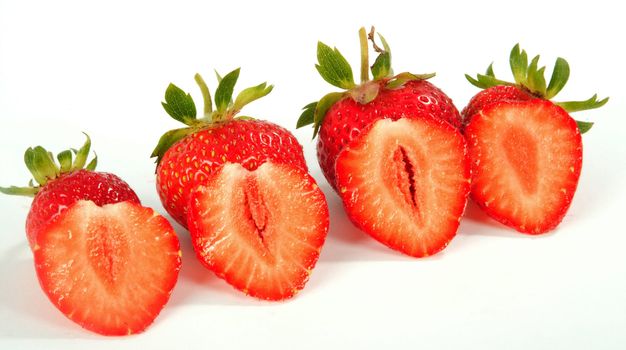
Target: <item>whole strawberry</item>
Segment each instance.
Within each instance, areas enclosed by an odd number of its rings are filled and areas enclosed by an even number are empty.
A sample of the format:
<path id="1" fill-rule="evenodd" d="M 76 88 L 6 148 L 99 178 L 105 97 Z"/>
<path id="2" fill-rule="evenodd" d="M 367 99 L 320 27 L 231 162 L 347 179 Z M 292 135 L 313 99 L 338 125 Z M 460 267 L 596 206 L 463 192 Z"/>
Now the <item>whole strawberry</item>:
<path id="1" fill-rule="evenodd" d="M 195 78 L 202 91 L 204 99 L 204 116 L 196 119 L 196 107 L 192 97 L 171 83 L 165 92 L 165 100 L 162 104 L 167 113 L 174 119 L 184 123 L 187 127 L 169 131 L 162 136 L 152 154 L 157 160 L 157 190 L 164 207 L 177 222 L 187 228 L 186 212 L 190 192 L 203 182 L 217 169 L 225 163 L 238 163 L 248 170 L 253 170 L 268 160 L 278 163 L 290 164 L 307 170 L 301 146 L 290 132 L 275 124 L 245 116 L 236 116 L 245 105 L 270 93 L 274 86 L 264 83 L 243 90 L 233 102 L 232 98 L 233 90 L 239 76 L 240 69 L 236 69 L 222 78 L 215 93 L 215 110 L 212 102 L 210 92 L 201 76 L 197 73 Z"/>
<path id="2" fill-rule="evenodd" d="M 181 263 L 179 243 L 174 230 L 167 220 L 150 209 L 141 206 L 137 197 L 130 187 L 116 175 L 94 171 L 97 161 L 95 157 L 85 168 L 91 142 L 88 137 L 80 151 L 68 150 L 58 154 L 59 165 L 56 164 L 52 154 L 40 146 L 28 149 L 25 154 L 25 163 L 40 186 L 18 187 L 0 188 L 1 193 L 34 196 L 27 220 L 26 231 L 34 256 L 36 272 L 42 288 L 50 300 L 65 316 L 87 329 L 103 335 L 126 335 L 141 332 L 152 323 L 167 302 L 176 282 Z"/>
<path id="3" fill-rule="evenodd" d="M 242 91 L 233 101 L 231 97 L 239 73 L 238 69 L 221 78 L 215 94 L 215 111 L 207 86 L 198 74 L 195 78 L 203 93 L 205 105 L 204 118 L 196 119 L 196 109 L 191 97 L 175 86 L 170 85 L 166 93 L 164 107 L 172 117 L 185 123 L 188 127 L 167 132 L 161 139 L 153 154 L 157 159 L 157 188 L 164 206 L 177 221 L 189 228 L 194 249 L 200 261 L 208 268 L 236 288 L 251 296 L 269 300 L 279 300 L 291 297 L 304 287 L 317 260 L 328 229 L 328 211 L 324 195 L 308 173 L 301 146 L 290 132 L 275 124 L 247 117 L 236 116 L 244 105 L 269 93 L 272 88 L 264 83 Z"/>
<path id="4" fill-rule="evenodd" d="M 373 28 L 367 37 L 365 29 L 360 29 L 361 52 L 361 84 L 354 83 L 351 67 L 339 51 L 319 42 L 317 49 L 317 69 L 324 80 L 346 91 L 329 93 L 317 102 L 305 106 L 297 126 L 314 125 L 314 137 L 319 134 L 317 148 L 320 167 L 329 182 L 342 198 L 348 215 L 357 226 L 383 243 L 406 254 L 419 257 L 433 254 L 444 248 L 454 236 L 466 204 L 469 187 L 469 166 L 466 160 L 466 146 L 463 137 L 457 130 L 461 125 L 461 117 L 450 99 L 440 90 L 428 81 L 435 74 L 392 73 L 390 47 L 381 35 L 382 49 L 375 42 Z M 368 66 L 368 37 L 378 54 L 373 66 Z M 369 79 L 370 69 L 374 79 Z"/>
<path id="5" fill-rule="evenodd" d="M 576 190 L 582 166 L 582 141 L 581 134 L 589 130 L 593 123 L 574 120 L 568 113 L 602 107 L 609 99 L 598 100 L 596 94 L 586 101 L 550 102 L 568 82 L 570 67 L 563 57 L 556 60 L 550 82 L 546 83 L 544 75 L 545 67 L 538 68 L 539 56 L 534 56 L 529 65 L 527 53 L 516 45 L 510 53 L 510 64 L 515 83 L 497 79 L 490 64 L 485 74 L 478 74 L 476 79 L 466 75 L 470 83 L 484 90 L 475 95 L 463 111 L 464 130 L 468 143 L 472 169 L 472 199 L 493 218 L 524 233 L 533 234 L 545 233 L 555 228 L 563 219 L 571 203 Z"/>

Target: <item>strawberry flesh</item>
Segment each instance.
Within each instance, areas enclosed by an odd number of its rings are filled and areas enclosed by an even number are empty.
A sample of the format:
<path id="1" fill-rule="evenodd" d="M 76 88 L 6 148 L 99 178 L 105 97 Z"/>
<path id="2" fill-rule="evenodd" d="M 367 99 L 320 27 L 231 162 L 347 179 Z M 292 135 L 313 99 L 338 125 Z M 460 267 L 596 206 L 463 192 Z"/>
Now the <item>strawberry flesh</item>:
<path id="1" fill-rule="evenodd" d="M 522 232 L 532 234 L 540 234 L 551 230 L 561 222 L 570 205 L 577 186 L 582 164 L 582 143 L 581 136 L 575 121 L 560 107 L 540 98 L 527 101 L 504 101 L 487 106 L 474 116 L 464 132 L 467 138 L 472 169 L 472 198 L 493 218 Z"/>
<path id="2" fill-rule="evenodd" d="M 189 208 L 188 223 L 195 251 L 203 264 L 236 288 L 249 295 L 262 299 L 279 300 L 291 297 L 303 288 L 317 260 L 328 229 L 328 211 L 324 196 L 311 177 L 302 168 L 266 162 L 251 172 L 238 163 L 227 163 L 200 187 L 192 192 Z"/>
<path id="3" fill-rule="evenodd" d="M 339 154 L 336 165 L 337 185 L 347 213 L 355 225 L 384 244 L 407 255 L 418 257 L 431 255 L 443 249 L 455 235 L 467 202 L 470 175 L 464 138 L 454 127 L 443 121 L 427 117 L 415 119 L 403 118 L 396 121 L 385 119 L 379 120 L 359 138 L 355 140 Z"/>
<path id="4" fill-rule="evenodd" d="M 38 235 L 34 253 L 37 274 L 42 288 L 54 305 L 66 316 L 86 329 L 105 335 L 126 335 L 140 332 L 150 325 L 165 305 L 176 282 L 181 263 L 179 243 L 174 230 L 167 220 L 152 210 L 131 202 L 121 202 L 100 207 L 90 201 L 81 200 L 74 203 L 54 220 L 43 228 Z"/>

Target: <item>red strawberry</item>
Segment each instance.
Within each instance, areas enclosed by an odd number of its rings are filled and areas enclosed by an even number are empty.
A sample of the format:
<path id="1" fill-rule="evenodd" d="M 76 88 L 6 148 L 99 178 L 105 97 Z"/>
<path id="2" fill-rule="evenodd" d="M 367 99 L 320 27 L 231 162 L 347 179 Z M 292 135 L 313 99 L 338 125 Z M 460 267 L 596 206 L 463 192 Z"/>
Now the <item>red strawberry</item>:
<path id="1" fill-rule="evenodd" d="M 463 126 L 466 126 L 470 122 L 471 118 L 486 106 L 495 102 L 505 101 L 527 101 L 536 98 L 528 92 L 515 86 L 505 85 L 497 85 L 483 90 L 472 97 L 467 106 L 462 110 L 461 115 L 463 119 Z"/>
<path id="2" fill-rule="evenodd" d="M 338 50 L 318 42 L 318 70 L 326 81 L 347 91 L 330 93 L 317 102 L 307 105 L 298 122 L 298 127 L 314 124 L 314 138 L 319 130 L 318 157 L 321 168 L 329 182 L 341 195 L 348 215 L 356 225 L 386 245 L 412 256 L 425 256 L 443 249 L 455 234 L 467 200 L 469 175 L 464 139 L 457 129 L 461 126 L 461 117 L 450 99 L 440 90 L 426 80 L 435 74 L 417 75 L 405 72 L 393 76 L 391 68 L 391 54 L 385 39 L 380 36 L 384 49 L 379 48 L 374 41 L 374 28 L 368 36 L 379 55 L 371 68 L 374 80 L 369 80 L 367 39 L 365 29 L 361 27 L 361 85 L 353 83 L 352 69 Z M 428 176 L 424 174 L 445 170 L 445 176 Z M 406 221 L 399 226 L 399 217 Z"/>
<path id="3" fill-rule="evenodd" d="M 195 251 L 203 264 L 236 288 L 254 297 L 270 300 L 279 300 L 291 297 L 303 288 L 317 260 L 328 229 L 328 210 L 324 196 L 313 180 L 302 168 L 270 162 L 264 163 L 254 171 L 250 171 L 238 163 L 228 163 L 212 174 L 211 179 L 192 192 L 189 213 L 189 226 Z"/>
<path id="4" fill-rule="evenodd" d="M 73 204 L 59 217 L 40 231 L 34 253 L 37 274 L 42 288 L 52 303 L 66 316 L 86 329 L 105 335 L 126 335 L 142 332 L 151 324 L 167 302 L 176 283 L 181 262 L 179 243 L 173 228 L 166 219 L 150 209 L 129 201 L 99 206 L 90 201 L 81 201 Z"/>
<path id="5" fill-rule="evenodd" d="M 58 156 L 60 167 L 54 162 L 52 154 L 40 146 L 27 149 L 25 156 L 27 166 L 40 186 L 22 187 L 0 188 L 1 193 L 35 196 L 27 219 L 27 235 L 34 254 L 36 269 L 42 288 L 54 305 L 66 316 L 86 329 L 105 335 L 123 335 L 141 332 L 152 323 L 167 301 L 176 282 L 181 261 L 178 239 L 169 222 L 151 209 L 142 207 L 137 197 L 127 184 L 113 174 L 95 172 L 96 157 L 84 168 L 91 143 L 87 136 L 87 142 L 76 154 L 76 159 L 72 162 L 72 151 L 61 152 Z"/>
<path id="6" fill-rule="evenodd" d="M 84 168 L 91 144 L 89 136 L 81 149 L 76 152 L 76 159 L 72 162 L 72 150 L 63 151 L 58 156 L 60 167 L 55 164 L 53 159 L 43 147 L 39 146 L 27 150 L 25 154 L 25 161 L 29 169 L 40 186 L 18 187 L 0 188 L 0 192 L 7 194 L 12 194 L 34 196 L 26 222 L 26 232 L 31 249 L 34 247 L 38 231 L 50 221 L 62 213 L 65 209 L 78 200 L 89 200 L 100 206 L 107 204 L 125 201 L 131 201 L 140 204 L 138 197 L 128 184 L 113 174 L 93 171 L 97 164 L 97 156 Z"/>
<path id="7" fill-rule="evenodd" d="M 167 89 L 163 105 L 166 111 L 175 119 L 187 124 L 186 128 L 171 130 L 163 135 L 151 157 L 157 157 L 157 189 L 163 205 L 170 215 L 183 226 L 187 227 L 186 213 L 190 192 L 202 183 L 224 163 L 239 163 L 249 170 L 253 170 L 268 160 L 278 163 L 285 163 L 307 169 L 301 146 L 290 132 L 278 125 L 248 117 L 235 117 L 242 107 L 252 101 L 267 95 L 274 88 L 264 83 L 241 92 L 233 103 L 231 98 L 239 73 L 239 68 L 222 78 L 216 93 L 216 111 L 212 110 L 212 103 L 208 89 L 200 76 L 196 74 L 196 80 L 202 89 L 205 99 L 205 117 L 196 120 L 196 108 L 191 96 L 172 84 Z"/>
<path id="8" fill-rule="evenodd" d="M 357 226 L 384 244 L 411 256 L 420 257 L 431 255 L 443 249 L 455 235 L 467 201 L 470 174 L 463 137 L 448 123 L 424 116 L 423 118 L 402 118 L 396 121 L 385 119 L 375 123 L 340 153 L 336 163 L 337 185 L 348 215 Z"/>
<path id="9" fill-rule="evenodd" d="M 161 139 L 152 156 L 158 156 L 157 185 L 164 206 L 176 219 L 190 229 L 195 251 L 203 264 L 235 287 L 250 295 L 263 299 L 278 300 L 290 297 L 303 287 L 318 258 L 328 227 L 328 214 L 324 195 L 307 172 L 301 146 L 290 132 L 274 124 L 245 117 L 234 117 L 244 105 L 269 93 L 272 88 L 264 83 L 242 91 L 233 102 L 231 96 L 239 73 L 239 68 L 222 78 L 215 94 L 216 110 L 212 110 L 212 101 L 204 81 L 196 74 L 196 80 L 204 93 L 205 115 L 204 119 L 195 119 L 195 106 L 191 98 L 172 84 L 166 92 L 164 107 L 171 116 L 186 123 L 189 127 L 168 132 Z"/>
<path id="10" fill-rule="evenodd" d="M 468 122 L 464 132 L 468 141 L 472 170 L 472 199 L 493 218 L 524 233 L 539 234 L 552 230 L 561 222 L 569 207 L 577 187 L 582 165 L 582 144 L 581 133 L 588 131 L 592 124 L 585 122 L 577 122 L 567 113 L 600 107 L 607 102 L 608 98 L 598 101 L 596 94 L 589 100 L 577 102 L 554 102 L 550 101 L 565 85 L 569 77 L 569 65 L 564 59 L 558 58 L 550 81 L 547 86 L 544 76 L 545 67 L 537 69 L 539 55 L 528 65 L 527 54 L 516 45 L 511 52 L 510 61 L 515 80 L 515 84 L 496 79 L 490 66 L 485 75 L 478 74 L 477 79 L 466 76 L 472 84 L 485 89 L 474 97 L 464 111 L 464 116 Z"/>

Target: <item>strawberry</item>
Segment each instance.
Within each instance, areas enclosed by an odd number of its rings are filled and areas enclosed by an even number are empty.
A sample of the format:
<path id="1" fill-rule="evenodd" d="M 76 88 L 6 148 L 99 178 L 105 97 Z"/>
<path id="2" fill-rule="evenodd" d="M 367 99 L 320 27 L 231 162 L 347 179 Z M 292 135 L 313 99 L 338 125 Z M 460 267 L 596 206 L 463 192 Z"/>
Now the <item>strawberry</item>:
<path id="1" fill-rule="evenodd" d="M 307 169 L 301 146 L 289 131 L 273 123 L 242 116 L 235 117 L 243 106 L 268 94 L 274 87 L 265 83 L 243 90 L 233 102 L 232 95 L 240 70 L 236 69 L 222 78 L 215 94 L 216 110 L 213 110 L 210 93 L 202 77 L 196 73 L 195 78 L 203 93 L 205 106 L 204 117 L 197 119 L 195 105 L 191 96 L 172 84 L 167 88 L 163 105 L 168 114 L 176 120 L 185 123 L 187 127 L 169 131 L 162 136 L 152 154 L 157 160 L 157 190 L 164 207 L 173 218 L 187 228 L 186 212 L 190 192 L 199 185 L 205 183 L 206 179 L 222 165 L 226 163 L 239 163 L 249 170 L 253 170 L 268 160 L 279 163 L 284 163 Z"/>
<path id="2" fill-rule="evenodd" d="M 550 82 L 546 84 L 544 75 L 545 67 L 538 68 L 539 56 L 534 57 L 528 65 L 527 54 L 516 45 L 509 56 L 515 84 L 495 78 L 491 64 L 484 75 L 478 74 L 476 79 L 466 75 L 467 79 L 477 87 L 485 89 L 472 98 L 463 112 L 466 126 L 464 132 L 467 139 L 472 169 L 472 184 L 471 195 L 474 201 L 496 220 L 523 233 L 540 234 L 554 229 L 562 220 L 570 206 L 577 187 L 582 165 L 582 139 L 581 134 L 589 130 L 593 123 L 574 120 L 568 113 L 602 107 L 609 99 L 598 100 L 596 95 L 585 101 L 555 102 L 550 101 L 565 85 L 569 77 L 569 65 L 564 58 L 557 58 Z"/>
<path id="3" fill-rule="evenodd" d="M 291 297 L 303 288 L 317 260 L 329 226 L 328 211 L 324 196 L 313 179 L 301 168 L 286 164 L 279 164 L 269 160 L 250 172 L 240 163 L 227 163 L 211 175 L 209 181 L 192 191 L 189 213 L 189 226 L 195 251 L 203 264 L 236 288 L 251 296 L 268 300 L 281 300 Z"/>
<path id="4" fill-rule="evenodd" d="M 127 184 L 115 175 L 95 171 L 97 161 L 96 157 L 84 168 L 91 143 L 87 136 L 87 142 L 76 154 L 76 160 L 72 162 L 72 151 L 61 152 L 58 156 L 60 167 L 55 163 L 51 153 L 40 146 L 26 150 L 25 162 L 40 186 L 18 187 L 0 188 L 6 194 L 35 196 L 28 216 L 27 233 L 34 256 L 36 272 L 43 290 L 53 304 L 67 317 L 84 328 L 103 335 L 125 335 L 141 332 L 152 323 L 167 302 L 176 282 L 181 263 L 179 243 L 174 230 L 167 220 L 149 208 L 142 207 L 137 197 Z"/>
<path id="5" fill-rule="evenodd" d="M 18 195 L 34 196 L 26 222 L 26 231 L 29 244 L 32 250 L 35 244 L 38 231 L 50 221 L 62 213 L 65 209 L 78 200 L 91 200 L 98 206 L 125 201 L 129 201 L 140 204 L 138 197 L 128 184 L 114 174 L 94 171 L 97 164 L 97 156 L 85 167 L 91 145 L 91 141 L 88 136 L 86 142 L 78 151 L 68 150 L 61 152 L 58 156 L 60 167 L 56 165 L 51 155 L 41 146 L 27 149 L 25 153 L 25 161 L 28 168 L 39 185 L 35 187 L 31 181 L 29 187 L 20 187 L 0 188 L 0 192 L 7 194 Z M 73 152 L 76 156 L 73 162 Z"/>
<path id="6" fill-rule="evenodd" d="M 212 103 L 208 88 L 200 76 L 196 74 L 196 80 L 203 93 L 205 105 L 205 118 L 195 119 L 195 106 L 191 97 L 172 84 L 166 92 L 164 107 L 172 117 L 185 123 L 189 127 L 168 132 L 161 139 L 153 154 L 157 159 L 157 187 L 163 204 L 170 214 L 190 230 L 194 249 L 199 259 L 204 265 L 236 288 L 251 296 L 268 300 L 280 300 L 291 297 L 304 286 L 317 260 L 328 229 L 328 212 L 324 195 L 308 173 L 301 146 L 290 132 L 277 125 L 247 117 L 235 117 L 245 104 L 268 94 L 272 88 L 264 83 L 244 90 L 232 101 L 233 88 L 240 72 L 238 68 L 221 79 L 215 94 L 216 111 L 212 109 Z"/>
<path id="7" fill-rule="evenodd" d="M 373 27 L 368 36 L 362 27 L 359 33 L 361 44 L 361 85 L 354 84 L 351 67 L 339 51 L 319 42 L 317 49 L 318 63 L 315 67 L 327 82 L 346 91 L 329 93 L 317 102 L 306 105 L 296 127 L 313 124 L 315 137 L 320 132 L 317 147 L 320 166 L 328 181 L 341 197 L 348 215 L 355 225 L 385 244 L 408 255 L 419 257 L 430 255 L 444 248 L 454 236 L 466 204 L 469 190 L 469 168 L 467 163 L 465 142 L 458 129 L 463 121 L 451 100 L 440 90 L 427 80 L 435 74 L 392 73 L 390 48 L 385 39 L 379 35 L 383 48 L 376 45 Z M 371 68 L 374 79 L 369 80 L 368 38 L 379 54 Z"/>

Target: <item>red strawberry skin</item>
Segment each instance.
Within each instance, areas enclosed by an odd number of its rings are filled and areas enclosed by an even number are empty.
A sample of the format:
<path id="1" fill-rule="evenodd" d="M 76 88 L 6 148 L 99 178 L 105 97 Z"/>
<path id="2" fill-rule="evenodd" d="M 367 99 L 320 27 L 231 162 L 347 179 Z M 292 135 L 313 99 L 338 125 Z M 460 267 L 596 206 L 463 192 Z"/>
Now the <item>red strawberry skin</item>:
<path id="1" fill-rule="evenodd" d="M 278 163 L 290 164 L 301 168 L 306 171 L 307 167 L 301 146 L 290 132 L 280 126 L 266 121 L 236 119 L 231 121 L 215 124 L 194 133 L 178 141 L 165 153 L 157 168 L 157 189 L 163 205 L 170 215 L 180 224 L 187 228 L 186 212 L 190 192 L 200 185 L 205 183 L 206 179 L 222 165 L 226 163 L 238 163 L 248 170 L 254 170 L 268 160 Z"/>
<path id="2" fill-rule="evenodd" d="M 72 204 L 41 229 L 37 237 L 37 245 L 33 251 L 37 275 L 43 290 L 54 305 L 67 317 L 84 328 L 103 335 L 127 335 L 141 332 L 152 323 L 167 302 L 176 283 L 181 263 L 181 257 L 178 239 L 170 223 L 151 209 L 130 201 L 100 206 L 91 201 L 80 200 Z"/>
<path id="3" fill-rule="evenodd" d="M 536 98 L 535 96 L 515 86 L 501 85 L 491 87 L 481 91 L 472 97 L 467 106 L 462 110 L 461 114 L 463 121 L 463 126 L 466 126 L 470 122 L 472 117 L 481 110 L 490 104 L 502 101 L 527 101 Z"/>
<path id="4" fill-rule="evenodd" d="M 565 110 L 549 101 L 540 99 L 534 99 L 525 101 L 514 101 L 506 100 L 490 104 L 475 114 L 465 129 L 472 169 L 472 198 L 492 218 L 523 233 L 532 234 L 540 234 L 552 230 L 561 222 L 571 203 L 576 190 L 582 166 L 582 139 L 576 123 Z"/>
<path id="5" fill-rule="evenodd" d="M 31 249 L 35 246 L 37 234 L 47 223 L 62 213 L 75 202 L 81 200 L 89 200 L 100 206 L 125 201 L 129 201 L 139 204 L 140 200 L 128 184 L 114 174 L 81 169 L 76 171 L 62 174 L 59 178 L 52 180 L 42 187 L 34 198 L 26 220 L 26 232 Z"/>
<path id="6" fill-rule="evenodd" d="M 394 120 L 405 117 L 410 118 L 417 118 L 428 116 L 443 120 L 458 128 L 462 121 L 459 113 L 449 97 L 434 85 L 424 80 L 408 81 L 403 87 L 396 89 L 389 89 L 381 88 L 377 97 L 369 103 L 361 104 L 348 97 L 337 102 L 328 110 L 320 129 L 317 150 L 319 164 L 325 176 L 331 185 L 336 189 L 335 161 L 338 155 L 352 140 L 356 138 L 371 124 L 379 119 L 388 118 Z M 379 81 L 382 87 L 387 80 Z"/>

